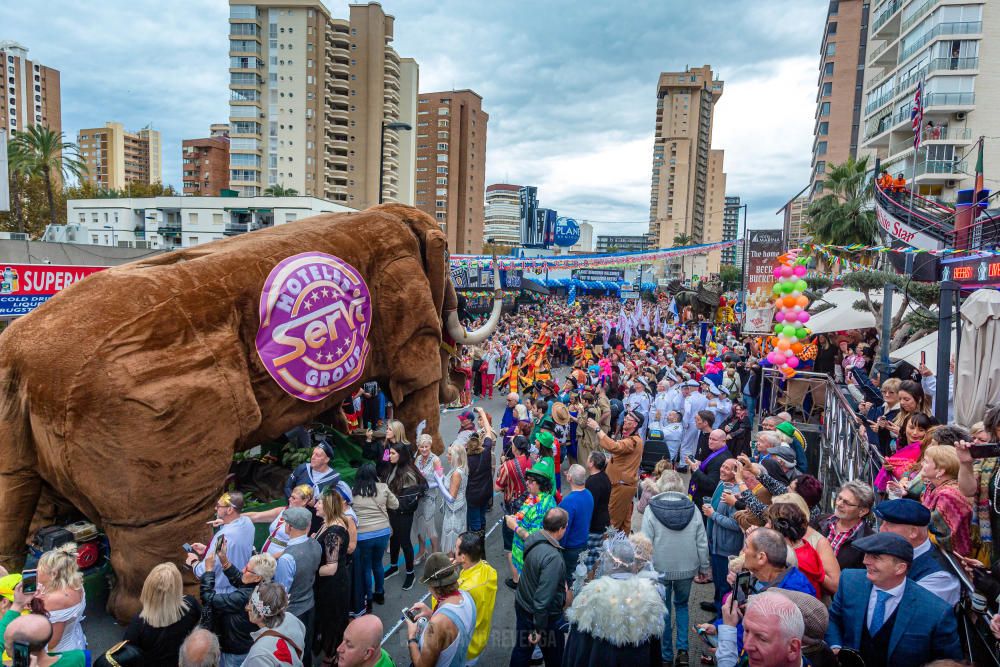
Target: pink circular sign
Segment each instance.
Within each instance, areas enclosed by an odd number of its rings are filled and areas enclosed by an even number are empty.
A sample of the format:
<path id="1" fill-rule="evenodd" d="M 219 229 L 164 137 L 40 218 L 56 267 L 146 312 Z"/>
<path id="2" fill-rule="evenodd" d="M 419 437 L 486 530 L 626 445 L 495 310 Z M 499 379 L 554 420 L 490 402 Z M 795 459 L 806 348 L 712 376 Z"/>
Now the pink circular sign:
<path id="1" fill-rule="evenodd" d="M 286 392 L 304 401 L 317 402 L 361 377 L 369 351 L 367 339 L 371 323 L 371 297 L 365 281 L 356 269 L 339 258 L 324 253 L 310 252 L 288 257 L 273 268 L 265 282 L 260 301 L 260 326 L 256 338 L 256 349 L 261 360 L 271 376 Z"/>

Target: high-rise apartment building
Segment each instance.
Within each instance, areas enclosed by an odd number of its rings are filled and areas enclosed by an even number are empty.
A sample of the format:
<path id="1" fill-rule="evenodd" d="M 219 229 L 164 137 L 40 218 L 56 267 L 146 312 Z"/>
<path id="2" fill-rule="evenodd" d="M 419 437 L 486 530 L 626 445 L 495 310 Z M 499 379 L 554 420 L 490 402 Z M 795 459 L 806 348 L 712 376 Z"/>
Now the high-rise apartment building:
<path id="1" fill-rule="evenodd" d="M 829 3 L 824 34 L 821 46 L 811 170 L 810 192 L 814 196 L 822 194 L 824 178 L 829 165 L 840 164 L 857 155 L 859 138 L 869 17 L 869 0 L 834 0 Z"/>
<path id="2" fill-rule="evenodd" d="M 791 200 L 784 206 L 784 232 L 786 247 L 791 248 L 798 248 L 811 238 L 806 228 L 808 217 L 805 213 L 810 201 L 808 195 L 802 195 Z"/>
<path id="3" fill-rule="evenodd" d="M 229 188 L 229 147 L 228 126 L 216 124 L 210 127 L 210 137 L 197 139 L 182 140 L 182 163 L 183 191 L 184 195 L 207 196 L 220 196 L 222 190 Z"/>
<path id="4" fill-rule="evenodd" d="M 722 240 L 726 241 L 735 240 L 739 237 L 739 227 L 741 211 L 742 211 L 741 200 L 740 196 L 725 196 L 725 207 L 723 221 L 723 231 Z M 736 265 L 736 246 L 731 246 L 721 251 L 721 264 Z"/>
<path id="5" fill-rule="evenodd" d="M 956 190 L 973 187 L 976 155 L 974 145 L 980 136 L 1000 136 L 1000 117 L 995 113 L 1000 100 L 1000 4 L 983 0 L 932 0 L 916 1 L 884 0 L 872 3 L 861 144 L 864 153 L 881 158 L 881 165 L 893 174 L 902 173 L 920 194 L 955 201 Z M 917 88 L 923 82 L 923 120 L 921 144 L 914 156 L 914 134 L 910 119 Z M 995 176 L 1000 170 L 1000 153 L 986 145 L 984 171 Z"/>
<path id="6" fill-rule="evenodd" d="M 9 135 L 17 131 L 24 131 L 35 124 L 47 127 L 56 132 L 61 132 L 60 72 L 27 59 L 28 49 L 13 41 L 0 41 L 0 61 L 3 65 L 4 101 L 0 109 L 0 129 L 6 129 Z"/>
<path id="7" fill-rule="evenodd" d="M 499 245 L 515 247 L 520 246 L 520 229 L 521 217 L 519 192 L 522 186 L 510 184 L 491 184 L 486 188 L 485 199 L 484 230 L 484 239 Z"/>
<path id="8" fill-rule="evenodd" d="M 135 132 L 127 132 L 121 123 L 107 122 L 104 127 L 83 129 L 78 132 L 78 145 L 81 157 L 88 168 L 82 180 L 103 189 L 123 189 L 130 183 L 154 184 L 162 182 L 162 147 L 160 133 L 148 127 Z"/>
<path id="9" fill-rule="evenodd" d="M 230 0 L 230 179 L 232 187 L 247 197 L 262 193 L 269 185 L 281 185 L 307 195 L 321 197 L 359 209 L 378 203 L 381 191 L 384 201 L 397 201 L 402 183 L 413 176 L 400 166 L 400 130 L 385 129 L 387 123 L 415 123 L 415 118 L 401 115 L 401 90 L 415 91 L 416 66 L 401 68 L 401 59 L 392 46 L 394 17 L 386 15 L 378 3 L 349 5 L 349 18 L 334 18 L 320 0 Z"/>
<path id="10" fill-rule="evenodd" d="M 664 72 L 660 74 L 657 89 L 657 102 L 650 204 L 650 240 L 658 247 L 672 247 L 677 236 L 689 238 L 691 243 L 710 242 L 712 233 L 721 233 L 721 222 L 724 206 L 725 178 L 723 171 L 723 152 L 710 149 L 714 108 L 723 91 L 723 82 L 716 79 L 709 65 L 698 68 L 689 68 L 682 72 Z M 715 263 L 715 272 L 721 257 L 708 260 L 703 257 L 693 273 L 704 272 L 708 264 Z M 682 271 L 680 260 L 667 263 L 666 271 L 675 275 Z"/>
<path id="11" fill-rule="evenodd" d="M 638 236 L 630 235 L 598 235 L 597 240 L 596 253 L 636 252 L 643 251 L 648 249 L 649 238 L 645 235 Z"/>
<path id="12" fill-rule="evenodd" d="M 484 234 L 484 215 L 485 161 L 488 115 L 482 111 L 482 97 L 470 90 L 423 93 L 419 94 L 416 129 L 417 137 L 415 206 L 435 218 L 447 235 L 450 252 L 462 254 L 479 253 L 482 249 Z"/>

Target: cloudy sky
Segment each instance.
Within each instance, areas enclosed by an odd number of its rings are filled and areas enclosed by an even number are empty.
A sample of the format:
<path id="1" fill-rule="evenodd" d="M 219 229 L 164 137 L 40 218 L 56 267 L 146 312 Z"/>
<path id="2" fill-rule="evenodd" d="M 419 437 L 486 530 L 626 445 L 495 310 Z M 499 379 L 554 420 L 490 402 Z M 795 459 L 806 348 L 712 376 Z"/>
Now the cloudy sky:
<path id="1" fill-rule="evenodd" d="M 748 201 L 752 228 L 780 224 L 773 212 L 808 182 L 820 42 L 825 20 L 827 0 L 746 0 L 601 2 L 473 0 L 383 0 L 383 8 L 396 17 L 396 50 L 419 62 L 421 91 L 470 88 L 482 95 L 489 116 L 486 181 L 537 185 L 541 204 L 578 219 L 596 221 L 597 233 L 644 233 L 648 214 L 657 74 L 709 63 L 726 87 L 717 108 L 712 147 L 726 149 L 727 193 Z M 117 119 L 133 130 L 150 124 L 164 135 L 164 179 L 180 189 L 180 140 L 207 134 L 209 124 L 226 121 L 228 98 L 228 6 L 225 0 L 102 0 L 100 8 L 75 0 L 46 0 L 36 3 L 0 1 L 0 40 L 13 39 L 28 47 L 30 58 L 61 71 L 63 128 L 72 141 L 78 129 Z M 335 16 L 346 16 L 347 0 L 326 3 Z"/>

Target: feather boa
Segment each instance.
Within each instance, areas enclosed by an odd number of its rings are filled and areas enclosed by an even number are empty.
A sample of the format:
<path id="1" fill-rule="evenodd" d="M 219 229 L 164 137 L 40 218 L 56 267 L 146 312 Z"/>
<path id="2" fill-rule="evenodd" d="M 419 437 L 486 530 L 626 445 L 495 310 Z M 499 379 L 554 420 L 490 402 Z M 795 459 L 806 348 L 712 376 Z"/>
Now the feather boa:
<path id="1" fill-rule="evenodd" d="M 621 579 L 605 576 L 588 583 L 577 596 L 567 613 L 567 617 L 579 630 L 618 646 L 637 645 L 662 635 L 664 626 L 663 619 L 666 610 L 654 580 L 637 576 Z"/>

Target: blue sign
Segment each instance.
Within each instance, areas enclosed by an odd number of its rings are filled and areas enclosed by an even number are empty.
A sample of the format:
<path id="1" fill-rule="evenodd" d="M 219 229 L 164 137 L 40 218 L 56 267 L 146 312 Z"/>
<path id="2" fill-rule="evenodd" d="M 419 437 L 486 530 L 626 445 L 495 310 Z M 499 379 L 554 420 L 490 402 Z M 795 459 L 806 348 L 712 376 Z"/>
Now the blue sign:
<path id="1" fill-rule="evenodd" d="M 733 307 L 734 312 L 738 314 L 743 314 L 746 310 L 746 305 L 742 302 L 737 302 Z"/>
<path id="2" fill-rule="evenodd" d="M 26 315 L 46 301 L 51 298 L 51 295 L 11 295 L 7 296 L 0 296 L 0 317 L 8 317 Z"/>
<path id="3" fill-rule="evenodd" d="M 578 224 L 574 219 L 566 217 L 558 217 L 556 223 L 555 228 L 554 241 L 557 246 L 564 247 L 569 247 L 574 245 L 579 241 L 581 234 L 580 228 Z"/>

